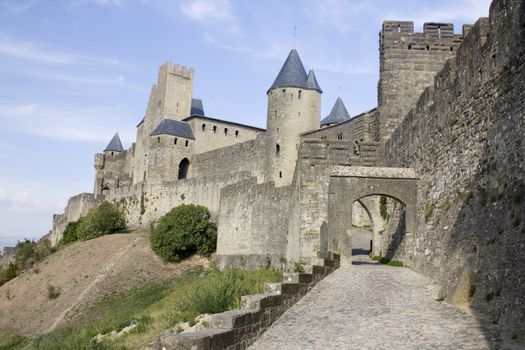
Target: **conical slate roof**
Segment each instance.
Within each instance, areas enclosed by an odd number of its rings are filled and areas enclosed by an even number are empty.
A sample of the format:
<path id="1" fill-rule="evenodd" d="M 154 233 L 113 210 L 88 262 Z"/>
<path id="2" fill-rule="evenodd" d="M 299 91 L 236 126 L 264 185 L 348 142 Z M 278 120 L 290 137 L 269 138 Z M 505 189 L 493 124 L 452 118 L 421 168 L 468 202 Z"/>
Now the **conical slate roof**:
<path id="1" fill-rule="evenodd" d="M 192 98 L 191 109 L 190 116 L 205 116 L 203 106 L 202 99 Z"/>
<path id="2" fill-rule="evenodd" d="M 194 140 L 195 139 L 191 128 L 189 123 L 182 121 L 170 119 L 164 119 L 149 136 L 164 135 L 171 135 L 185 138 Z"/>
<path id="3" fill-rule="evenodd" d="M 338 97 L 329 115 L 322 120 L 321 122 L 321 126 L 326 125 L 337 124 L 349 119 L 350 119 L 350 116 L 341 98 L 339 97 Z"/>
<path id="4" fill-rule="evenodd" d="M 278 88 L 288 87 L 307 88 L 307 75 L 303 65 L 296 49 L 292 49 L 290 53 L 282 67 L 274 82 L 268 91 Z"/>
<path id="5" fill-rule="evenodd" d="M 107 146 L 104 150 L 104 152 L 110 151 L 111 152 L 122 152 L 124 151 L 118 132 L 117 132 L 113 137 Z"/>
<path id="6" fill-rule="evenodd" d="M 307 84 L 306 85 L 308 89 L 316 90 L 317 91 L 321 93 L 322 93 L 322 91 L 317 81 L 315 74 L 313 70 L 310 70 L 308 74 L 307 80 Z"/>

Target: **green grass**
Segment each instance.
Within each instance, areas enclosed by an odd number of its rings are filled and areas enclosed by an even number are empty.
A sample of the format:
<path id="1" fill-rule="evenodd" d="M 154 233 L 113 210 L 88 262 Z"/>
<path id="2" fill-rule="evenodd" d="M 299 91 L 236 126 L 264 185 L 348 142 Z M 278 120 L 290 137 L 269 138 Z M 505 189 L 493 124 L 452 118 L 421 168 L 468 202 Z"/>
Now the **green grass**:
<path id="1" fill-rule="evenodd" d="M 392 260 L 389 258 L 381 256 L 371 256 L 371 259 L 375 261 L 377 261 L 381 264 L 382 264 L 394 267 L 402 267 L 404 266 L 403 262 L 396 260 Z"/>
<path id="2" fill-rule="evenodd" d="M 0 349 L 18 349 L 25 345 L 28 350 L 42 350 L 53 349 L 75 350 L 79 349 L 94 350 L 137 349 L 153 341 L 158 334 L 182 321 L 192 322 L 197 315 L 204 313 L 215 313 L 238 308 L 241 295 L 261 293 L 265 282 L 276 282 L 282 280 L 282 271 L 264 270 L 247 271 L 233 270 L 221 272 L 217 270 L 207 271 L 198 270 L 190 272 L 176 279 L 166 282 L 144 286 L 130 292 L 114 295 L 93 306 L 82 315 L 82 319 L 70 322 L 67 327 L 60 327 L 49 333 L 41 336 L 28 344 L 24 338 L 13 338 L 12 344 L 0 341 Z M 137 325 L 131 332 L 113 341 L 97 343 L 92 340 L 98 333 L 105 334 L 114 330 L 118 331 L 131 324 Z M 10 347 L 1 347 L 5 343 Z"/>

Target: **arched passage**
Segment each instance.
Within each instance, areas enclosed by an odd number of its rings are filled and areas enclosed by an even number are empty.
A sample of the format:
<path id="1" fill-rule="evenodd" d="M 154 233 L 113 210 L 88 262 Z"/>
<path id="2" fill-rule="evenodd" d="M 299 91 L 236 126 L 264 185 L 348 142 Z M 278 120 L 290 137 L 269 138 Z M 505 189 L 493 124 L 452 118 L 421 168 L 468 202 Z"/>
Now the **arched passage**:
<path id="1" fill-rule="evenodd" d="M 352 247 L 351 235 L 352 225 L 352 203 L 359 200 L 362 205 L 366 197 L 375 196 L 384 196 L 392 198 L 402 203 L 405 211 L 404 221 L 407 238 L 411 238 L 417 229 L 416 215 L 417 193 L 417 178 L 414 171 L 410 169 L 363 167 L 355 167 L 341 166 L 334 170 L 330 178 L 329 191 L 328 230 L 328 250 L 340 254 L 342 264 L 351 265 Z M 370 207 L 366 212 L 371 213 Z"/>
<path id="2" fill-rule="evenodd" d="M 187 158 L 183 158 L 179 164 L 178 173 L 178 178 L 179 180 L 188 178 L 187 177 L 189 172 L 190 163 L 188 159 Z"/>

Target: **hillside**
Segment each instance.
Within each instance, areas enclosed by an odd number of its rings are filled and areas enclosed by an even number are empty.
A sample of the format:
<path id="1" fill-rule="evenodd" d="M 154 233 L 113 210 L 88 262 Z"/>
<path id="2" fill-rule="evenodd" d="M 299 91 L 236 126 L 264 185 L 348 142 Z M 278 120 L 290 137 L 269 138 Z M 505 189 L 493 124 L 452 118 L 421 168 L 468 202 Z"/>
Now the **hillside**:
<path id="1" fill-rule="evenodd" d="M 21 275 L 0 287 L 0 333 L 5 334 L 15 333 L 29 337 L 48 331 L 69 320 L 81 318 L 83 310 L 107 296 L 130 289 L 145 283 L 161 281 L 174 277 L 199 265 L 207 264 L 207 260 L 195 258 L 176 264 L 167 264 L 154 254 L 150 247 L 147 233 L 130 233 L 128 234 L 114 234 L 83 242 L 77 242 L 52 255 Z"/>

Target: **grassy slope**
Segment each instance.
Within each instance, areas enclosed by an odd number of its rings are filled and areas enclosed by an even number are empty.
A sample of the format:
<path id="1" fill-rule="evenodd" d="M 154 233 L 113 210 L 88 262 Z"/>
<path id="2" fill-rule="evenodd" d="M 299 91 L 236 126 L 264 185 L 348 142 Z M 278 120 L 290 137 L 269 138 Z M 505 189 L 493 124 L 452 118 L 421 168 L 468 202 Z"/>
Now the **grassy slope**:
<path id="1" fill-rule="evenodd" d="M 199 314 L 207 312 L 211 313 L 238 307 L 240 295 L 260 293 L 265 282 L 280 281 L 282 277 L 282 272 L 269 270 L 220 272 L 215 270 L 204 272 L 200 269 L 186 273 L 182 276 L 166 282 L 152 284 L 126 293 L 110 297 L 90 308 L 81 317 L 67 326 L 58 328 L 53 331 L 38 338 L 28 345 L 28 340 L 13 337 L 10 346 L 5 338 L 3 347 L 0 339 L 0 349 L 66 349 L 137 349 L 153 341 L 157 335 L 181 321 L 191 321 Z M 95 335 L 121 329 L 132 323 L 139 325 L 131 332 L 113 341 L 97 344 L 91 340 Z"/>

